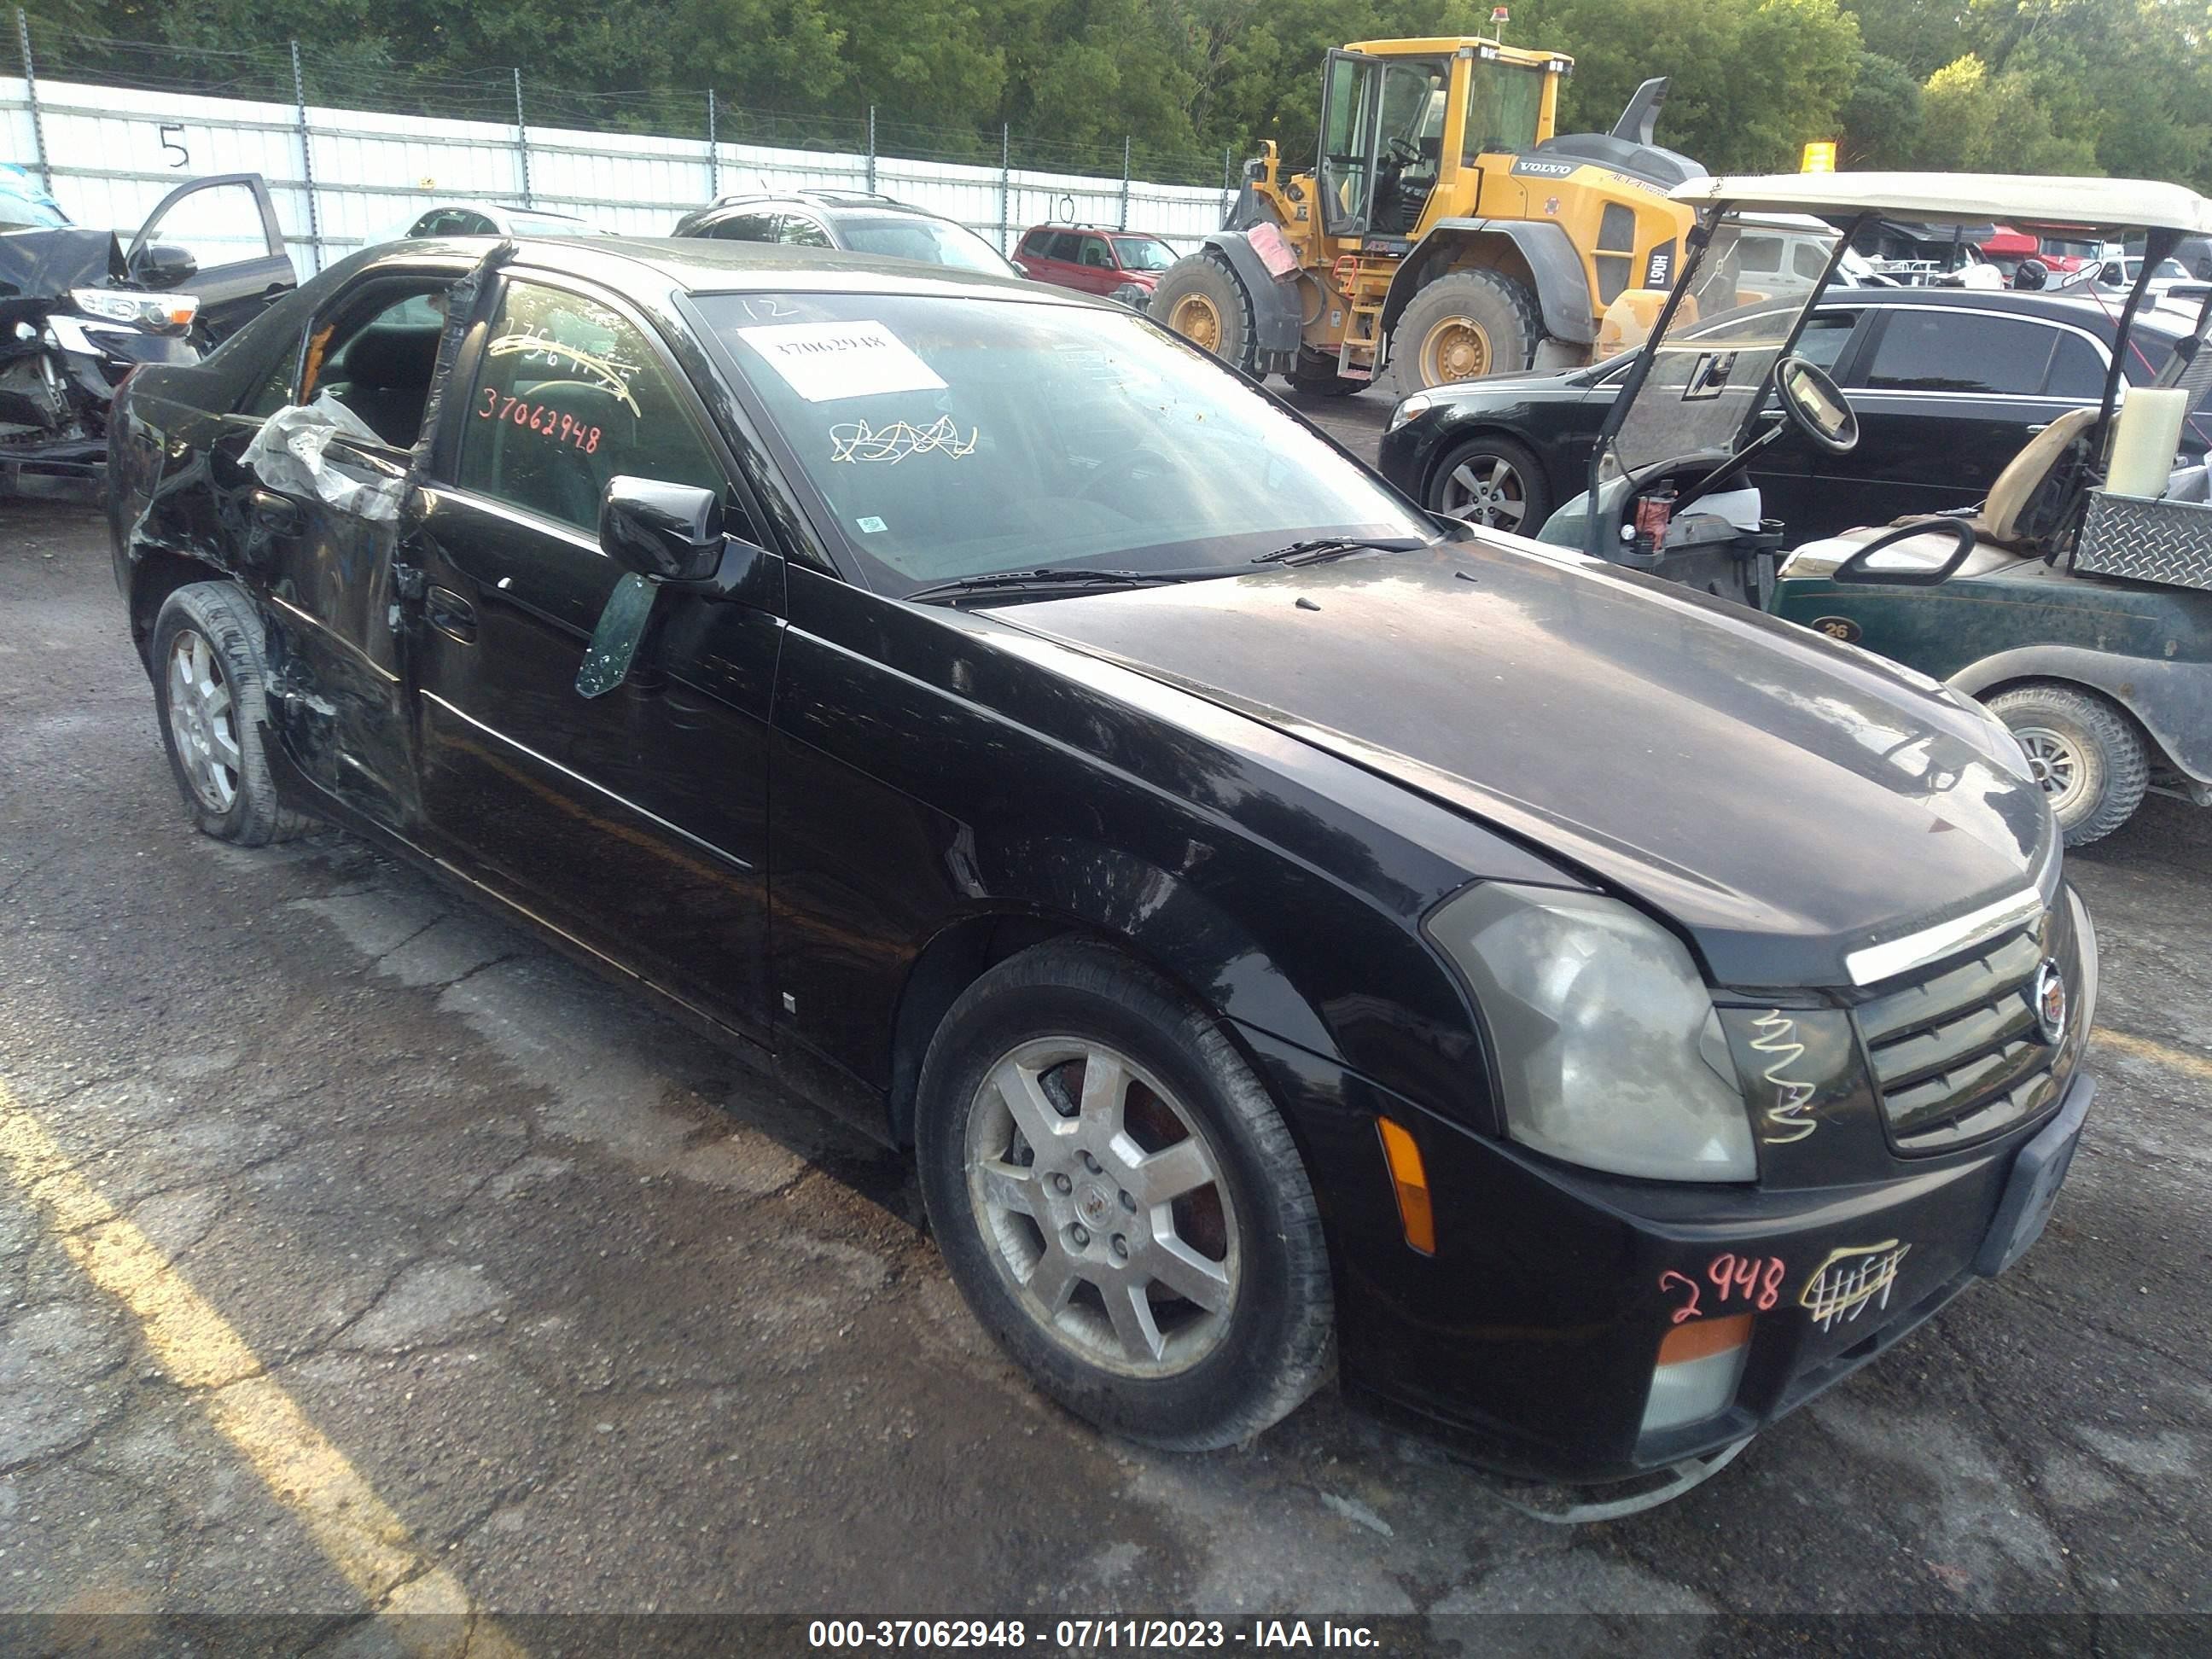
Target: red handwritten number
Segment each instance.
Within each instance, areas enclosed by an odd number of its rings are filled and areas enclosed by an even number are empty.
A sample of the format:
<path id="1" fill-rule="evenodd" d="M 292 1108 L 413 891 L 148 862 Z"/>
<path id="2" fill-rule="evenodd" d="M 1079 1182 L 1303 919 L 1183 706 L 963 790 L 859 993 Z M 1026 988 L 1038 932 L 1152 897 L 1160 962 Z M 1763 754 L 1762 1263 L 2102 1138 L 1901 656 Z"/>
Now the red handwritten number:
<path id="1" fill-rule="evenodd" d="M 1761 1311 L 1768 1310 L 1776 1306 L 1786 1267 L 1782 1258 L 1739 1257 L 1732 1253 L 1722 1253 L 1708 1263 L 1705 1276 L 1717 1290 L 1716 1304 L 1723 1305 L 1734 1297 L 1751 1303 Z M 1660 1287 L 1665 1291 L 1671 1280 L 1691 1291 L 1688 1304 L 1674 1311 L 1673 1322 L 1679 1323 L 1700 1313 L 1701 1288 L 1686 1275 L 1670 1270 L 1661 1276 Z"/>
<path id="2" fill-rule="evenodd" d="M 489 386 L 484 389 L 485 407 L 477 412 L 480 418 L 489 418 L 495 409 L 498 395 L 496 389 Z"/>
<path id="3" fill-rule="evenodd" d="M 589 428 L 588 440 L 585 447 L 585 453 L 595 453 L 601 437 L 601 430 L 597 425 Z"/>
<path id="4" fill-rule="evenodd" d="M 533 405 L 509 395 L 503 397 L 493 387 L 483 388 L 483 406 L 476 411 L 477 418 L 510 420 L 555 441 L 568 441 L 586 454 L 596 453 L 603 434 L 602 428 L 586 425 L 569 413 L 560 412 L 543 404 Z"/>
<path id="5" fill-rule="evenodd" d="M 1673 1310 L 1671 1323 L 1679 1324 L 1698 1315 L 1700 1292 L 1696 1282 L 1679 1272 L 1669 1270 L 1661 1275 L 1658 1283 L 1662 1292 L 1668 1291 L 1669 1281 L 1673 1281 L 1688 1291 L 1688 1302 Z"/>

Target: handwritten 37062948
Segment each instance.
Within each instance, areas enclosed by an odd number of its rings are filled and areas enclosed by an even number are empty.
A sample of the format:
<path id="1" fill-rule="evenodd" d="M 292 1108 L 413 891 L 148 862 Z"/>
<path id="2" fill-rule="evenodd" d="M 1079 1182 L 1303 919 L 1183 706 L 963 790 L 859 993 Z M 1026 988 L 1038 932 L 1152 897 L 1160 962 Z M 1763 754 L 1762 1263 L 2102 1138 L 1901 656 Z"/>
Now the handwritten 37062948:
<path id="1" fill-rule="evenodd" d="M 595 453 L 603 436 L 602 428 L 579 421 L 573 414 L 558 410 L 487 387 L 483 392 L 483 404 L 474 411 L 478 419 L 508 421 L 556 441 L 567 441 L 586 454 Z"/>

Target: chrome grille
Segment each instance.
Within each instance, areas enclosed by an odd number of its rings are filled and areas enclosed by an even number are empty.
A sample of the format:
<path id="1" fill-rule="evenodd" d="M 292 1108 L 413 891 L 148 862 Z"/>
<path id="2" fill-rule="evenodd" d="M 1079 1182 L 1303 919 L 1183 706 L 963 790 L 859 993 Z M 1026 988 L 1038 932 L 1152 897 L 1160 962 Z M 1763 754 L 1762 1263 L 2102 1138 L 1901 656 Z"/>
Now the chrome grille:
<path id="1" fill-rule="evenodd" d="M 1978 1141 L 2038 1115 L 2055 1102 L 2063 1080 L 2053 1067 L 2063 1046 L 2047 1043 L 2039 1032 L 2033 997 L 2039 968 L 2047 957 L 2057 962 L 2069 989 L 2069 1024 L 2077 1018 L 2081 979 L 2069 904 L 2063 900 L 2031 925 L 2009 931 L 1955 957 L 1874 987 L 1855 1010 L 1893 1143 L 1905 1154 L 1930 1154 Z"/>

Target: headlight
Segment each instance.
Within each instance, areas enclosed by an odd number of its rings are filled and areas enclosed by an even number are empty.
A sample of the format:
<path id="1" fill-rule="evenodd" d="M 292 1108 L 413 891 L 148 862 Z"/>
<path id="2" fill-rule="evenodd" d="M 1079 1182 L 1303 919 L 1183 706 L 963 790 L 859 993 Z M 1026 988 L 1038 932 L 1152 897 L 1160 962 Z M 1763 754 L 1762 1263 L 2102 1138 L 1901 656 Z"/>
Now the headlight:
<path id="1" fill-rule="evenodd" d="M 1394 430 L 1431 409 L 1438 400 L 1426 393 L 1415 393 L 1401 401 L 1393 411 L 1389 422 L 1389 429 Z"/>
<path id="2" fill-rule="evenodd" d="M 171 294 L 152 294 L 105 289 L 76 289 L 70 291 L 70 304 L 85 315 L 149 328 L 160 331 L 180 331 L 189 326 L 196 315 L 198 302 L 196 296 Z"/>
<path id="3" fill-rule="evenodd" d="M 1426 932 L 1468 976 L 1496 1048 L 1507 1126 L 1516 1141 L 1571 1163 L 1617 1174 L 1680 1181 L 1753 1181 L 1757 1158 L 1743 1091 L 1708 989 L 1682 943 L 1629 906 L 1602 896 L 1486 882 L 1453 897 L 1430 916 Z"/>

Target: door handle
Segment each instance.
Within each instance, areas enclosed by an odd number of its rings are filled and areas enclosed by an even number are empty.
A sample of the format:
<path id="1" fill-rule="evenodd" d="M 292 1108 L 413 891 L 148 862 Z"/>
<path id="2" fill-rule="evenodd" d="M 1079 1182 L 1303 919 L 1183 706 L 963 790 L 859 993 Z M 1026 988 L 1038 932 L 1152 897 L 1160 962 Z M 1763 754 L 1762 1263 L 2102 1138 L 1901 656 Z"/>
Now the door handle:
<path id="1" fill-rule="evenodd" d="M 2047 428 L 2049 422 L 2028 425 L 2025 429 L 2027 434 L 2031 435 L 2039 434 Z"/>
<path id="2" fill-rule="evenodd" d="M 460 643 L 473 643 L 477 635 L 477 618 L 473 606 L 461 595 L 441 586 L 431 586 L 425 595 L 425 617 L 431 625 Z"/>
<path id="3" fill-rule="evenodd" d="M 264 530 L 275 535 L 292 535 L 299 532 L 303 523 L 299 507 L 288 497 L 266 489 L 256 489 L 249 499 L 254 522 Z"/>

